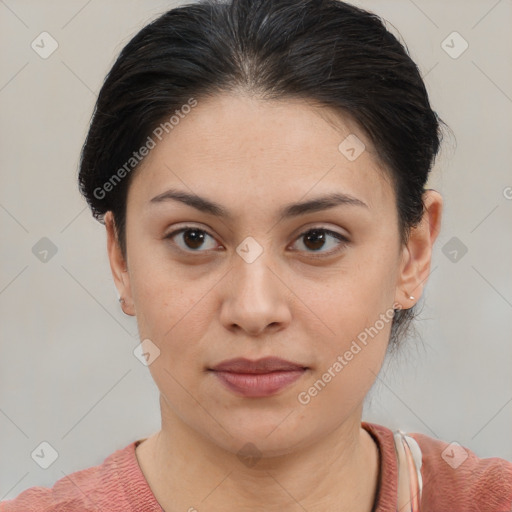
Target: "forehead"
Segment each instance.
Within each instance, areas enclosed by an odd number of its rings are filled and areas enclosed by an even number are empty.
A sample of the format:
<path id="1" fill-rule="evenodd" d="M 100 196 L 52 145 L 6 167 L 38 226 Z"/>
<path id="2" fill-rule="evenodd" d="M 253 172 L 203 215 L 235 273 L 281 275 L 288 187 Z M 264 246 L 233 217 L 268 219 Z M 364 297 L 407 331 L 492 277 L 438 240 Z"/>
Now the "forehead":
<path id="1" fill-rule="evenodd" d="M 240 94 L 222 94 L 199 101 L 188 114 L 180 116 L 179 120 L 156 144 L 142 163 L 133 180 L 129 193 L 129 201 L 143 208 L 154 197 L 169 188 L 180 188 L 188 192 L 217 199 L 220 203 L 232 205 L 234 211 L 249 203 L 264 208 L 295 201 L 304 197 L 336 192 L 352 195 L 377 210 L 389 209 L 394 203 L 394 194 L 387 174 L 380 165 L 371 142 L 354 121 L 329 109 L 318 107 L 303 99 L 263 100 Z"/>

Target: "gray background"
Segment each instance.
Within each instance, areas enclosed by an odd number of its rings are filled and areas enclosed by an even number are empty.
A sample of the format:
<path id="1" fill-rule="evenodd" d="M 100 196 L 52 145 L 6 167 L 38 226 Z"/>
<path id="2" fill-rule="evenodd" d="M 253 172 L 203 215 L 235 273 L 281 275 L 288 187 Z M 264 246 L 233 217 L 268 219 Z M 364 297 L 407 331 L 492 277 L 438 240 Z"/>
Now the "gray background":
<path id="1" fill-rule="evenodd" d="M 0 360 L 0 500 L 12 498 L 33 485 L 50 486 L 64 475 L 102 462 L 108 454 L 159 429 L 158 393 L 148 371 L 131 352 L 138 345 L 135 320 L 121 312 L 106 255 L 104 227 L 94 221 L 76 189 L 77 162 L 97 92 L 116 55 L 141 26 L 178 2 L 109 0 L 44 1 L 0 0 L 1 79 L 0 296 L 1 355 Z M 423 341 L 411 340 L 398 357 L 386 364 L 369 398 L 363 419 L 461 444 L 482 457 L 500 456 L 512 461 L 512 268 L 512 175 L 511 171 L 512 77 L 512 2 L 491 0 L 362 0 L 356 3 L 385 17 L 402 36 L 425 78 L 433 106 L 456 134 L 448 137 L 429 184 L 445 197 L 444 219 L 417 328 Z M 51 444 L 60 455 L 48 469 L 42 469 L 30 456 L 43 440 Z M 48 31 L 60 46 L 44 60 L 30 46 L 42 31 Z M 470 46 L 456 59 L 441 47 L 444 40 L 456 30 Z M 46 236 L 58 251 L 40 259 L 48 241 L 38 242 Z M 452 53 L 461 49 L 461 39 L 447 39 Z"/>

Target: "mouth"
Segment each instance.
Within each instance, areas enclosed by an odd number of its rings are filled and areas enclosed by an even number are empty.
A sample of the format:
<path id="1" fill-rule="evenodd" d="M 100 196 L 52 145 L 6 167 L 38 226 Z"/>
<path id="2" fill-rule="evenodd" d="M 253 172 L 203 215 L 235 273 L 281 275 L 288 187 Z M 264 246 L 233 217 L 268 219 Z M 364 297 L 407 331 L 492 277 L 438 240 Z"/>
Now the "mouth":
<path id="1" fill-rule="evenodd" d="M 254 361 L 243 358 L 237 358 L 225 361 L 209 369 L 228 390 L 240 396 L 249 397 L 265 397 L 273 395 L 295 382 L 304 375 L 309 368 L 301 364 L 274 357 L 268 357 Z"/>

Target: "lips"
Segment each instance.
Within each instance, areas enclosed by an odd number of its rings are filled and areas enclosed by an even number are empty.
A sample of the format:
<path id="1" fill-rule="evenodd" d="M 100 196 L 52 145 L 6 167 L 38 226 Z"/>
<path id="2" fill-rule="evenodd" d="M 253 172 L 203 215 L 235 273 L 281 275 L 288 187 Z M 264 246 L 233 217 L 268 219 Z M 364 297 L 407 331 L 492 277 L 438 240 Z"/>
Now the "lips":
<path id="1" fill-rule="evenodd" d="M 210 369 L 213 373 L 226 388 L 239 396 L 256 398 L 267 397 L 275 394 L 292 384 L 305 374 L 308 368 L 300 364 L 273 357 L 268 357 L 253 361 L 242 358 L 237 358 L 225 361 Z"/>
<path id="2" fill-rule="evenodd" d="M 300 364 L 291 362 L 280 358 L 272 357 L 268 357 L 253 361 L 243 358 L 236 358 L 224 361 L 210 369 L 215 371 L 219 371 L 236 373 L 259 374 L 281 371 L 295 371 L 305 369 L 306 367 Z"/>

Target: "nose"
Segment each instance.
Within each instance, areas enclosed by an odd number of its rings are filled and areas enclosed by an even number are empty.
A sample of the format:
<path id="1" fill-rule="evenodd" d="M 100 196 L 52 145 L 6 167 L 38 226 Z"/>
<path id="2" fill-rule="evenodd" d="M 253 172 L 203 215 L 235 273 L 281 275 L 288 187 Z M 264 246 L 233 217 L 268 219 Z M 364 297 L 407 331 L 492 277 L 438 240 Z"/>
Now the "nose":
<path id="1" fill-rule="evenodd" d="M 231 331 L 243 331 L 252 336 L 268 334 L 285 328 L 291 322 L 291 314 L 289 300 L 292 294 L 276 271 L 271 267 L 272 263 L 268 261 L 264 253 L 250 264 L 239 257 L 235 262 L 226 281 L 221 308 L 220 318 L 223 325 Z"/>

